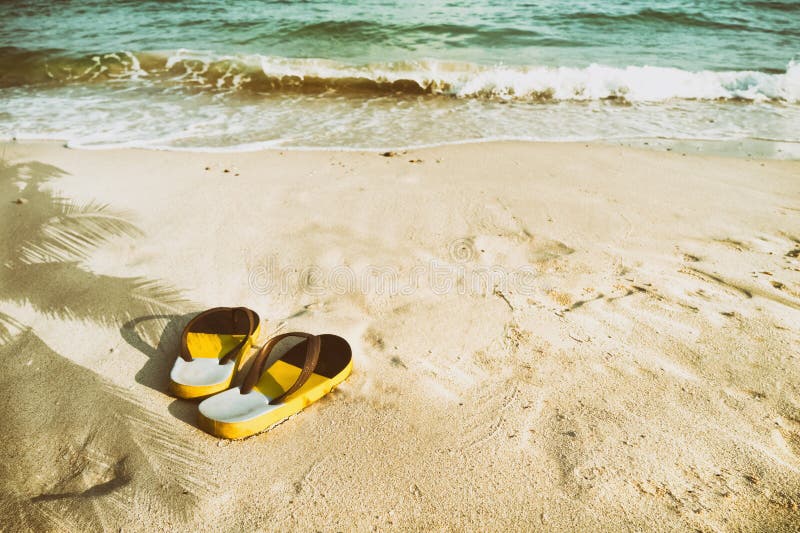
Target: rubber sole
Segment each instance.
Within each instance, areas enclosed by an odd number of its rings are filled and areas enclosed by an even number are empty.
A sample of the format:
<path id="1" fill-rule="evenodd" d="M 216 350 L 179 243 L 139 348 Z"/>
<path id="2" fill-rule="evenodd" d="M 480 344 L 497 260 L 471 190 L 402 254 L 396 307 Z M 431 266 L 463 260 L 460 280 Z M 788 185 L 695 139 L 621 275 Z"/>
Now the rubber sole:
<path id="1" fill-rule="evenodd" d="M 298 413 L 327 394 L 351 374 L 353 366 L 352 359 L 343 370 L 332 378 L 327 379 L 312 387 L 302 389 L 293 395 L 285 402 L 268 412 L 248 420 L 239 422 L 226 422 L 208 418 L 198 411 L 198 424 L 201 429 L 217 437 L 234 440 L 245 438 L 262 432 Z"/>

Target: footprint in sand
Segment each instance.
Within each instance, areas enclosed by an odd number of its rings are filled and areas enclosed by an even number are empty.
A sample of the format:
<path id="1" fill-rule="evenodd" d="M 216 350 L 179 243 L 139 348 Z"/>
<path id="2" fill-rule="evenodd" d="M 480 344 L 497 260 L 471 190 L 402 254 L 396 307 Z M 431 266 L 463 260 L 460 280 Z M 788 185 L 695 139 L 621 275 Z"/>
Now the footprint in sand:
<path id="1" fill-rule="evenodd" d="M 555 410 L 542 420 L 538 433 L 541 437 L 537 440 L 542 443 L 549 458 L 554 462 L 559 480 L 559 484 L 573 494 L 579 494 L 592 487 L 592 482 L 581 473 L 589 471 L 585 468 L 590 466 L 586 452 L 586 435 L 589 431 L 586 421 Z"/>

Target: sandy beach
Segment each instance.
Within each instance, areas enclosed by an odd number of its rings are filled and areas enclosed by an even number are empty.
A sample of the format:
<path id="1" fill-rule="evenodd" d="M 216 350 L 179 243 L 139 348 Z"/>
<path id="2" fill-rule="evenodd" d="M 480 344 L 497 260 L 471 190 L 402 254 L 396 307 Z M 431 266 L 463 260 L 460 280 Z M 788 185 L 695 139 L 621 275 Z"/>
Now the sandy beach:
<path id="1" fill-rule="evenodd" d="M 8 530 L 346 531 L 393 530 L 795 531 L 800 529 L 800 162 L 705 156 L 594 144 L 500 143 L 466 144 L 397 152 L 279 151 L 228 153 L 65 149 L 59 142 L 2 143 L 0 164 L 2 255 L 0 282 L 0 520 Z M 260 343 L 279 330 L 340 334 L 354 347 L 354 373 L 332 393 L 267 433 L 239 441 L 219 440 L 196 428 L 196 403 L 166 395 L 181 328 L 196 312 L 218 305 L 248 305 L 267 321 Z"/>

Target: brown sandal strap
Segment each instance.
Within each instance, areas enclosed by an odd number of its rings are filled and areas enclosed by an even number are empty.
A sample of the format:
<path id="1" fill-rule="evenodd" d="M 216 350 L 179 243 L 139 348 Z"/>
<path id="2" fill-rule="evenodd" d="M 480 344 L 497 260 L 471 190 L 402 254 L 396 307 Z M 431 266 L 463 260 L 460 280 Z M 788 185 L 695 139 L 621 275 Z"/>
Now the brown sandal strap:
<path id="1" fill-rule="evenodd" d="M 279 335 L 269 340 L 258 352 L 251 368 L 240 389 L 240 394 L 246 394 L 252 391 L 258 381 L 267 369 L 266 364 L 270 354 L 278 342 L 288 337 L 302 337 L 307 339 L 307 347 L 303 367 L 300 374 L 294 384 L 277 397 L 270 400 L 269 404 L 274 405 L 298 390 L 306 383 L 313 373 L 319 360 L 321 341 L 319 337 L 311 334 L 300 332 L 292 332 Z"/>
<path id="2" fill-rule="evenodd" d="M 213 313 L 230 310 L 232 313 L 232 321 L 235 325 L 237 312 L 242 312 L 247 316 L 248 322 L 248 332 L 239 343 L 220 358 L 219 364 L 225 364 L 245 345 L 256 328 L 254 312 L 246 307 L 237 307 L 233 308 L 223 307 L 215 307 L 207 310 L 197 315 L 187 324 L 182 333 L 179 356 L 188 362 L 194 361 L 188 349 L 188 336 L 193 326 L 200 320 Z"/>
<path id="3" fill-rule="evenodd" d="M 239 352 L 246 344 L 251 336 L 253 335 L 255 327 L 255 322 L 253 312 L 249 309 L 244 307 L 232 308 L 232 319 L 235 325 L 236 317 L 236 312 L 239 311 L 244 312 L 248 320 L 248 332 L 239 343 L 220 358 L 219 363 L 221 365 L 225 364 L 229 361 L 237 356 Z"/>

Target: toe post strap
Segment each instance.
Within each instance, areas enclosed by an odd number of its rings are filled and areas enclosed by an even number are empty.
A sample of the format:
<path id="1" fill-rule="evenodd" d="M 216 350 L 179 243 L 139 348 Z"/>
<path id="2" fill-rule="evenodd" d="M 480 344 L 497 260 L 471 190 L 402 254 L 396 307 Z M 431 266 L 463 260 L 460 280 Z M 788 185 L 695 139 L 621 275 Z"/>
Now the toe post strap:
<path id="1" fill-rule="evenodd" d="M 321 347 L 321 340 L 319 336 L 301 332 L 292 332 L 276 336 L 269 340 L 259 351 L 254 360 L 253 364 L 240 389 L 240 394 L 247 394 L 251 392 L 266 370 L 270 354 L 278 343 L 288 337 L 296 337 L 305 338 L 306 347 L 304 363 L 301 371 L 295 382 L 280 395 L 270 400 L 271 405 L 279 403 L 302 387 L 312 375 L 318 364 Z"/>

